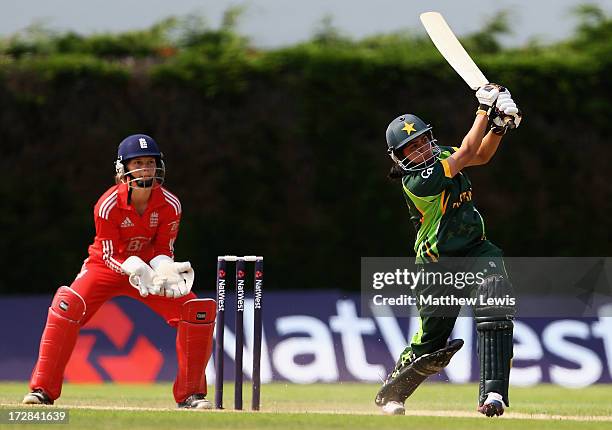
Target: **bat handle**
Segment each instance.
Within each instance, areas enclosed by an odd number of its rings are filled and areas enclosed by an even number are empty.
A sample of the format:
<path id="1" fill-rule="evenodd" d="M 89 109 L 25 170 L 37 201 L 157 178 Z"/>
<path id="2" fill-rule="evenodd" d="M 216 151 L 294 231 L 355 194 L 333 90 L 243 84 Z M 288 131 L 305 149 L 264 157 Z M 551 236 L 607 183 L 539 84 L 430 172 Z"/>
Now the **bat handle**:
<path id="1" fill-rule="evenodd" d="M 515 129 L 516 127 L 513 117 L 509 116 L 508 116 L 503 119 L 504 125 L 505 128 L 510 129 Z"/>

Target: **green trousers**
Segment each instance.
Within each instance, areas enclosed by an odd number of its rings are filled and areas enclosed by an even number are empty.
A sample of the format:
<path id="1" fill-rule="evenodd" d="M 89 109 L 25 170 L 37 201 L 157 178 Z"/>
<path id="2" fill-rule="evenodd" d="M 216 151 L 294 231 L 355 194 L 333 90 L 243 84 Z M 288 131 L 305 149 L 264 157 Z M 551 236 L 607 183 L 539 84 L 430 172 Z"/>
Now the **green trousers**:
<path id="1" fill-rule="evenodd" d="M 418 306 L 420 321 L 419 329 L 412 338 L 411 343 L 401 355 L 409 354 L 411 350 L 417 357 L 421 355 L 434 352 L 444 347 L 454 327 L 456 319 L 460 312 L 462 306 L 444 306 L 443 311 L 439 306 L 429 305 Z M 455 272 L 459 271 L 475 273 L 482 272 L 489 274 L 501 274 L 508 279 L 503 260 L 501 249 L 486 239 L 468 251 L 465 257 L 453 258 L 448 270 Z M 427 285 L 419 285 L 415 290 L 416 294 L 437 296 L 451 294 L 456 295 L 471 296 L 473 290 L 467 289 L 459 291 L 453 286 Z M 433 270 L 440 271 L 438 263 L 424 264 L 424 271 Z M 445 265 L 442 257 L 440 264 Z"/>

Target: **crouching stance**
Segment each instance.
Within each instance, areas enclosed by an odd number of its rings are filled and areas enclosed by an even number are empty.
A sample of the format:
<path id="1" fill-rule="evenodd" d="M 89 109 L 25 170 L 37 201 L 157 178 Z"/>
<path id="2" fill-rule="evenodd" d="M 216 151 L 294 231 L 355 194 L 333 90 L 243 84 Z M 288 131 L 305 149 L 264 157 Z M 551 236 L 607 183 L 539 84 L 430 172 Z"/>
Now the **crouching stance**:
<path id="1" fill-rule="evenodd" d="M 198 299 L 191 290 L 194 280 L 194 272 L 189 262 L 174 262 L 174 244 L 178 233 L 182 209 L 179 199 L 162 186 L 165 173 L 163 158 L 155 141 L 149 135 L 130 135 L 120 143 L 115 167 L 117 183 L 101 196 L 94 209 L 96 236 L 80 272 L 69 287 L 63 286 L 58 289 L 51 304 L 40 344 L 38 359 L 31 377 L 29 393 L 23 399 L 24 404 L 51 404 L 60 397 L 65 368 L 70 358 L 82 326 L 86 324 L 104 303 L 116 296 L 128 296 L 145 303 L 171 326 L 177 329 L 176 346 L 178 369 L 173 389 L 174 399 L 180 408 L 210 409 L 212 405 L 206 398 L 207 388 L 204 370 L 212 352 L 212 342 L 216 313 L 216 302 L 210 299 Z"/>
<path id="2" fill-rule="evenodd" d="M 386 134 L 388 152 L 394 162 L 389 177 L 401 180 L 403 194 L 416 230 L 415 250 L 417 263 L 426 271 L 439 266 L 450 257 L 464 258 L 461 271 L 486 273 L 486 277 L 466 293 L 486 299 L 512 296 L 512 289 L 505 270 L 501 250 L 486 238 L 483 219 L 473 203 L 472 185 L 463 168 L 487 164 L 496 152 L 503 136 L 508 129 L 518 127 L 522 117 L 508 90 L 496 84 L 488 84 L 476 92 L 479 105 L 473 125 L 459 147 L 439 146 L 433 136 L 432 128 L 415 115 L 405 114 L 398 117 L 389 124 Z M 421 322 L 420 329 L 400 357 L 378 393 L 375 400 L 385 414 L 405 414 L 404 402 L 427 377 L 440 372 L 463 345 L 461 339 L 448 342 L 461 306 L 445 307 L 443 316 L 435 305 L 418 306 Z M 473 307 L 478 337 L 478 350 L 480 366 L 480 381 L 478 411 L 487 416 L 500 416 L 509 405 L 508 388 L 512 350 L 514 306 L 478 306 Z M 439 286 L 418 286 L 419 293 L 442 295 L 448 293 Z"/>

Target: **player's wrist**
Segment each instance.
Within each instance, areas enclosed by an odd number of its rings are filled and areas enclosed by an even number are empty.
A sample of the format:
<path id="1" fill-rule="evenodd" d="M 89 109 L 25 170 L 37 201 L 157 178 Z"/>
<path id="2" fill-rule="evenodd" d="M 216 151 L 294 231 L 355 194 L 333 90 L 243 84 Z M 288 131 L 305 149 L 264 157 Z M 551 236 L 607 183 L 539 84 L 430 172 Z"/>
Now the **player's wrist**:
<path id="1" fill-rule="evenodd" d="M 487 105 L 482 103 L 480 103 L 476 111 L 476 115 L 484 115 L 488 117 L 490 117 L 492 109 L 492 106 Z"/>
<path id="2" fill-rule="evenodd" d="M 506 134 L 507 128 L 508 127 L 494 125 L 494 126 L 491 127 L 490 131 L 494 134 L 498 136 L 503 136 Z"/>

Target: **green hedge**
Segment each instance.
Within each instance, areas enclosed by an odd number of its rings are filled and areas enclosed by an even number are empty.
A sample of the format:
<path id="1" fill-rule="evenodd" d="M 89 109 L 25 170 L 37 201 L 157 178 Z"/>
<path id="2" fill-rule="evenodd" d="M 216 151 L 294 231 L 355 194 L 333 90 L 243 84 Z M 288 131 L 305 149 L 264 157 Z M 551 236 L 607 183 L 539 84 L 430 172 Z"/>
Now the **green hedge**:
<path id="1" fill-rule="evenodd" d="M 0 186 L 0 194 L 5 208 L 0 216 L 4 236 L 0 259 L 4 267 L 3 292 L 49 292 L 74 279 L 93 234 L 92 207 L 99 195 L 111 184 L 117 143 L 126 135 L 140 131 L 155 136 L 167 157 L 168 187 L 181 197 L 185 212 L 177 249 L 178 259 L 190 259 L 198 270 L 198 289 L 214 289 L 215 255 L 261 253 L 267 257 L 267 284 L 273 288 L 358 288 L 360 257 L 412 255 L 413 232 L 399 187 L 385 178 L 390 165 L 383 134 L 389 121 L 402 112 L 415 112 L 433 124 L 440 143 L 457 145 L 471 124 L 475 103 L 474 95 L 434 50 L 415 53 L 409 46 L 376 45 L 371 42 L 329 45 L 312 43 L 270 52 L 255 51 L 245 47 L 212 52 L 198 48 L 185 49 L 168 58 L 101 58 L 83 54 L 0 57 L 0 123 L 5 177 Z M 611 58 L 552 48 L 544 51 L 514 52 L 475 56 L 489 78 L 507 85 L 526 114 L 522 127 L 505 138 L 500 150 L 489 166 L 468 169 L 475 188 L 475 200 L 485 219 L 489 236 L 511 256 L 609 255 L 609 217 L 612 201 L 605 155 L 612 129 L 609 119 Z"/>

